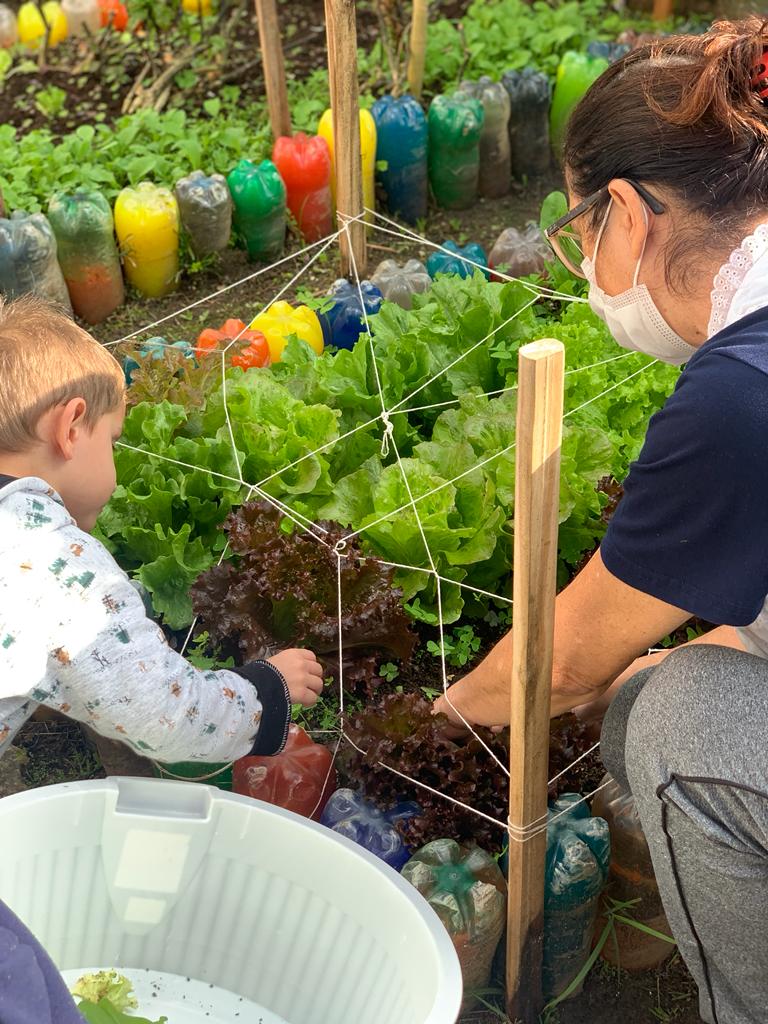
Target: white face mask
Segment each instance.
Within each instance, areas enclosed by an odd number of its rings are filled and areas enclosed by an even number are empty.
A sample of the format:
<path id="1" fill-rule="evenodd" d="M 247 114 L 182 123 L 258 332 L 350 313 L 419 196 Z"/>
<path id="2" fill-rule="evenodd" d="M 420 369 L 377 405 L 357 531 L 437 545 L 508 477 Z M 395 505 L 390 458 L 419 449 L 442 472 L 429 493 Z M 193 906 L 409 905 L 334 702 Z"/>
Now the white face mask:
<path id="1" fill-rule="evenodd" d="M 680 365 L 693 355 L 695 348 L 683 340 L 667 323 L 656 306 L 645 284 L 638 285 L 638 279 L 645 248 L 645 241 L 635 270 L 633 287 L 615 296 L 608 296 L 596 282 L 595 265 L 599 246 L 612 204 L 611 199 L 597 238 L 593 261 L 586 256 L 582 263 L 582 269 L 589 284 L 588 300 L 592 309 L 607 325 L 613 337 L 622 348 L 647 354 L 672 365 Z M 643 206 L 644 214 L 647 222 L 647 214 Z"/>

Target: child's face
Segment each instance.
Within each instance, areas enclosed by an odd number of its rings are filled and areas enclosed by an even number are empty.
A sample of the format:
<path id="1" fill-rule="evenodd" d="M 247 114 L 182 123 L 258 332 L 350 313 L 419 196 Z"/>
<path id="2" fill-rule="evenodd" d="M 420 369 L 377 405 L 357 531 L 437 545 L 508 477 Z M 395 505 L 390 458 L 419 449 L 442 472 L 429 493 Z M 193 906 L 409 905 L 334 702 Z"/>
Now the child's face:
<path id="1" fill-rule="evenodd" d="M 82 530 L 89 531 L 93 528 L 101 511 L 115 490 L 116 476 L 113 453 L 113 444 L 120 437 L 126 410 L 122 407 L 101 417 L 92 429 L 81 428 L 73 440 L 70 458 L 67 465 L 66 482 L 59 490 L 67 508 Z"/>

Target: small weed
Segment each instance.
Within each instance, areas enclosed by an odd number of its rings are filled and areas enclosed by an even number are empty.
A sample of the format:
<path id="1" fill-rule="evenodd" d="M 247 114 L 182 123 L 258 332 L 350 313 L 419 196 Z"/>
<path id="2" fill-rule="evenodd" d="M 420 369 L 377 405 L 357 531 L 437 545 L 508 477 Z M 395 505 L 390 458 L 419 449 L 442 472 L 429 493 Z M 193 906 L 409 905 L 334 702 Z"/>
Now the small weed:
<path id="1" fill-rule="evenodd" d="M 392 683 L 399 675 L 399 667 L 393 663 L 389 662 L 388 663 L 382 664 L 379 669 L 379 675 L 387 681 Z"/>
<path id="2" fill-rule="evenodd" d="M 476 635 L 472 625 L 458 626 L 450 634 L 443 637 L 443 646 L 446 660 L 452 667 L 463 667 L 473 660 L 481 646 L 481 638 Z M 428 651 L 435 657 L 441 657 L 441 649 L 440 644 L 433 641 L 428 641 L 427 646 Z"/>
<path id="3" fill-rule="evenodd" d="M 66 105 L 67 93 L 63 90 L 53 85 L 50 85 L 38 91 L 35 96 L 35 105 L 42 114 L 50 118 L 54 118 L 60 115 L 65 109 Z"/>

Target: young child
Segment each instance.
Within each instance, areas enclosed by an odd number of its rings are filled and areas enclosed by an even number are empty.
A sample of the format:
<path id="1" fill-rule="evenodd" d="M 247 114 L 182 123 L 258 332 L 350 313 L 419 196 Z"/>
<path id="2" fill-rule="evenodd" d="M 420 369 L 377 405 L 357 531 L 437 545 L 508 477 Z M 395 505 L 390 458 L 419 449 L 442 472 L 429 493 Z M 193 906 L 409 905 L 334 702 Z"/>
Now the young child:
<path id="1" fill-rule="evenodd" d="M 160 628 L 146 615 L 141 597 L 104 547 L 88 534 L 117 485 L 112 450 L 121 432 L 125 411 L 123 371 L 112 354 L 59 310 L 38 299 L 29 297 L 0 305 L 0 757 L 15 733 L 40 703 L 49 706 L 156 760 L 224 762 L 250 754 L 276 754 L 285 746 L 292 702 L 312 706 L 323 688 L 322 669 L 312 652 L 294 649 L 232 671 L 199 671 L 169 647 Z"/>

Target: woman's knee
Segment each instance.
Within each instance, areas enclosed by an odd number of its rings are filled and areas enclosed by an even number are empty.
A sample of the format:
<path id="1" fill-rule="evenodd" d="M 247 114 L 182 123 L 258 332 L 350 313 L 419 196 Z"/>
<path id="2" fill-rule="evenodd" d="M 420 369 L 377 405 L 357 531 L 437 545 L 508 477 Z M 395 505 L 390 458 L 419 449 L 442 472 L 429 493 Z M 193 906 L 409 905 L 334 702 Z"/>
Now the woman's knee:
<path id="1" fill-rule="evenodd" d="M 743 652 L 713 645 L 698 645 L 674 651 L 653 671 L 632 705 L 627 724 L 625 750 L 625 763 L 628 776 L 660 784 L 672 773 L 703 776 L 719 774 L 724 746 L 732 746 L 733 737 L 748 731 L 756 715 L 765 722 L 765 695 L 768 684 L 768 662 Z"/>

